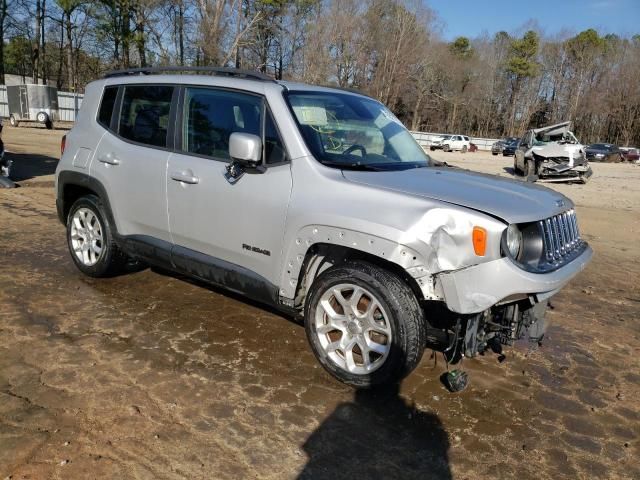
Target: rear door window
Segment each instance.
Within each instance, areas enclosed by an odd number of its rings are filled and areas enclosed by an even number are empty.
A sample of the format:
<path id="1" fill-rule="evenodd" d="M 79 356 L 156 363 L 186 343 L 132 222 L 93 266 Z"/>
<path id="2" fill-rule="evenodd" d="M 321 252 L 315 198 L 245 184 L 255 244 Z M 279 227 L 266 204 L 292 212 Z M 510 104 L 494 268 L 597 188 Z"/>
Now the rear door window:
<path id="1" fill-rule="evenodd" d="M 113 112 L 118 91 L 118 86 L 113 86 L 111 87 L 106 87 L 104 91 L 100 106 L 98 117 L 98 122 L 103 126 L 108 129 L 110 128 L 111 120 Z"/>
<path id="2" fill-rule="evenodd" d="M 167 143 L 167 134 L 171 102 L 173 93 L 173 87 L 158 85 L 126 85 L 124 91 L 118 130 L 118 134 L 124 138 L 139 143 L 151 146 L 166 147 Z"/>
<path id="3" fill-rule="evenodd" d="M 190 87 L 185 90 L 183 117 L 182 149 L 189 153 L 211 157 L 222 160 L 230 160 L 229 149 L 229 140 L 232 133 L 239 132 L 248 133 L 262 137 L 261 133 L 262 101 L 261 97 L 244 93 L 196 87 Z"/>

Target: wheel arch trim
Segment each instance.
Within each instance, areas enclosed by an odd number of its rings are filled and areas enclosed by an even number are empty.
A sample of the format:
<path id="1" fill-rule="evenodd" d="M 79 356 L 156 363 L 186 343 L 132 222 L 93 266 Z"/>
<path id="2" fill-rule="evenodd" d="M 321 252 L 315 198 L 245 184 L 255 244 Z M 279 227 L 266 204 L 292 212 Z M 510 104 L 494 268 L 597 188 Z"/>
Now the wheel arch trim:
<path id="1" fill-rule="evenodd" d="M 312 281 L 323 269 L 323 265 L 313 264 L 314 257 L 322 260 L 333 247 L 338 251 L 349 252 L 357 255 L 358 253 L 373 257 L 383 264 L 387 263 L 399 268 L 414 280 L 423 297 L 434 298 L 434 285 L 425 260 L 421 254 L 411 247 L 380 237 L 348 229 L 319 225 L 309 225 L 299 230 L 284 256 L 279 291 L 281 302 L 293 306 L 300 303 Z M 324 252 L 317 253 L 319 249 L 324 249 Z"/>
<path id="2" fill-rule="evenodd" d="M 97 195 L 104 206 L 105 214 L 113 232 L 117 236 L 117 229 L 110 205 L 108 194 L 103 184 L 98 180 L 85 173 L 66 170 L 59 173 L 57 180 L 57 193 L 56 204 L 58 217 L 62 224 L 66 224 L 66 218 L 71 207 L 71 202 L 68 201 L 65 194 L 69 187 L 75 187 L 90 191 Z"/>

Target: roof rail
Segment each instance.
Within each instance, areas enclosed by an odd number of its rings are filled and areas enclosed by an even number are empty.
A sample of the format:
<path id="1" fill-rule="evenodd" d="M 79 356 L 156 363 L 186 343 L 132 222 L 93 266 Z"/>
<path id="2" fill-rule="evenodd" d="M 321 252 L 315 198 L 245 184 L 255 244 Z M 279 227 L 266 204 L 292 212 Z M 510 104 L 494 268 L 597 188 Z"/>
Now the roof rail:
<path id="1" fill-rule="evenodd" d="M 238 77 L 251 80 L 275 82 L 274 79 L 260 72 L 224 67 L 193 67 L 171 66 L 169 67 L 149 67 L 135 68 L 111 71 L 105 74 L 103 78 L 110 78 L 133 75 L 144 75 L 159 74 L 171 72 L 200 73 L 215 75 L 220 76 Z"/>

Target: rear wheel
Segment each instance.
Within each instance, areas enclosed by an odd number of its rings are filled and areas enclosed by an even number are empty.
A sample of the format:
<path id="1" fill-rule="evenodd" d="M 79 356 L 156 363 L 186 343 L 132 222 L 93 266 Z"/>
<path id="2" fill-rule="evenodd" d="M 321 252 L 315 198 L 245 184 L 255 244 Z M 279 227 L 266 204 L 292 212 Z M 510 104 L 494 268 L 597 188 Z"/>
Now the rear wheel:
<path id="1" fill-rule="evenodd" d="M 112 228 L 107 219 L 103 205 L 99 198 L 93 194 L 79 198 L 72 206 L 67 217 L 67 237 L 68 247 L 74 262 L 80 271 L 91 277 L 106 277 L 115 275 L 123 271 L 127 261 L 127 257 L 116 244 L 112 235 Z"/>
<path id="2" fill-rule="evenodd" d="M 361 262 L 350 262 L 323 272 L 314 282 L 309 293 L 305 309 L 305 329 L 314 354 L 323 367 L 333 376 L 344 383 L 363 388 L 400 381 L 418 365 L 423 353 L 425 342 L 425 324 L 422 310 L 413 292 L 407 284 L 394 274 L 369 263 Z"/>
<path id="3" fill-rule="evenodd" d="M 463 145 L 462 149 L 462 153 L 466 153 L 468 150 L 466 145 Z"/>
<path id="4" fill-rule="evenodd" d="M 446 152 L 450 152 L 451 150 L 450 145 L 448 144 L 446 144 L 443 146 L 443 150 Z"/>

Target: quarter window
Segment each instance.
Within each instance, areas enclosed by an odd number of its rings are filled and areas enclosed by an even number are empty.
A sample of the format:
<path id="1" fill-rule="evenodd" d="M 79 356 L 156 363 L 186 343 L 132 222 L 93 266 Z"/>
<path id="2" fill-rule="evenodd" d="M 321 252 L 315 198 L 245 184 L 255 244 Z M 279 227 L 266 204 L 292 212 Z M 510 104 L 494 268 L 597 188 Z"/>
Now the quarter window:
<path id="1" fill-rule="evenodd" d="M 118 133 L 124 138 L 140 143 L 152 146 L 166 147 L 167 133 L 173 87 L 154 85 L 136 85 L 134 86 L 125 86 L 120 117 Z"/>
<path id="2" fill-rule="evenodd" d="M 261 123 L 262 101 L 260 97 L 236 92 L 199 88 L 186 88 L 184 106 L 183 149 L 187 152 L 226 160 L 230 160 L 229 151 L 229 140 L 232 133 L 242 132 L 261 136 Z"/>
<path id="3" fill-rule="evenodd" d="M 118 90 L 117 86 L 112 87 L 106 87 L 104 92 L 100 106 L 98 118 L 98 122 L 107 129 L 110 128 L 110 124 Z"/>

